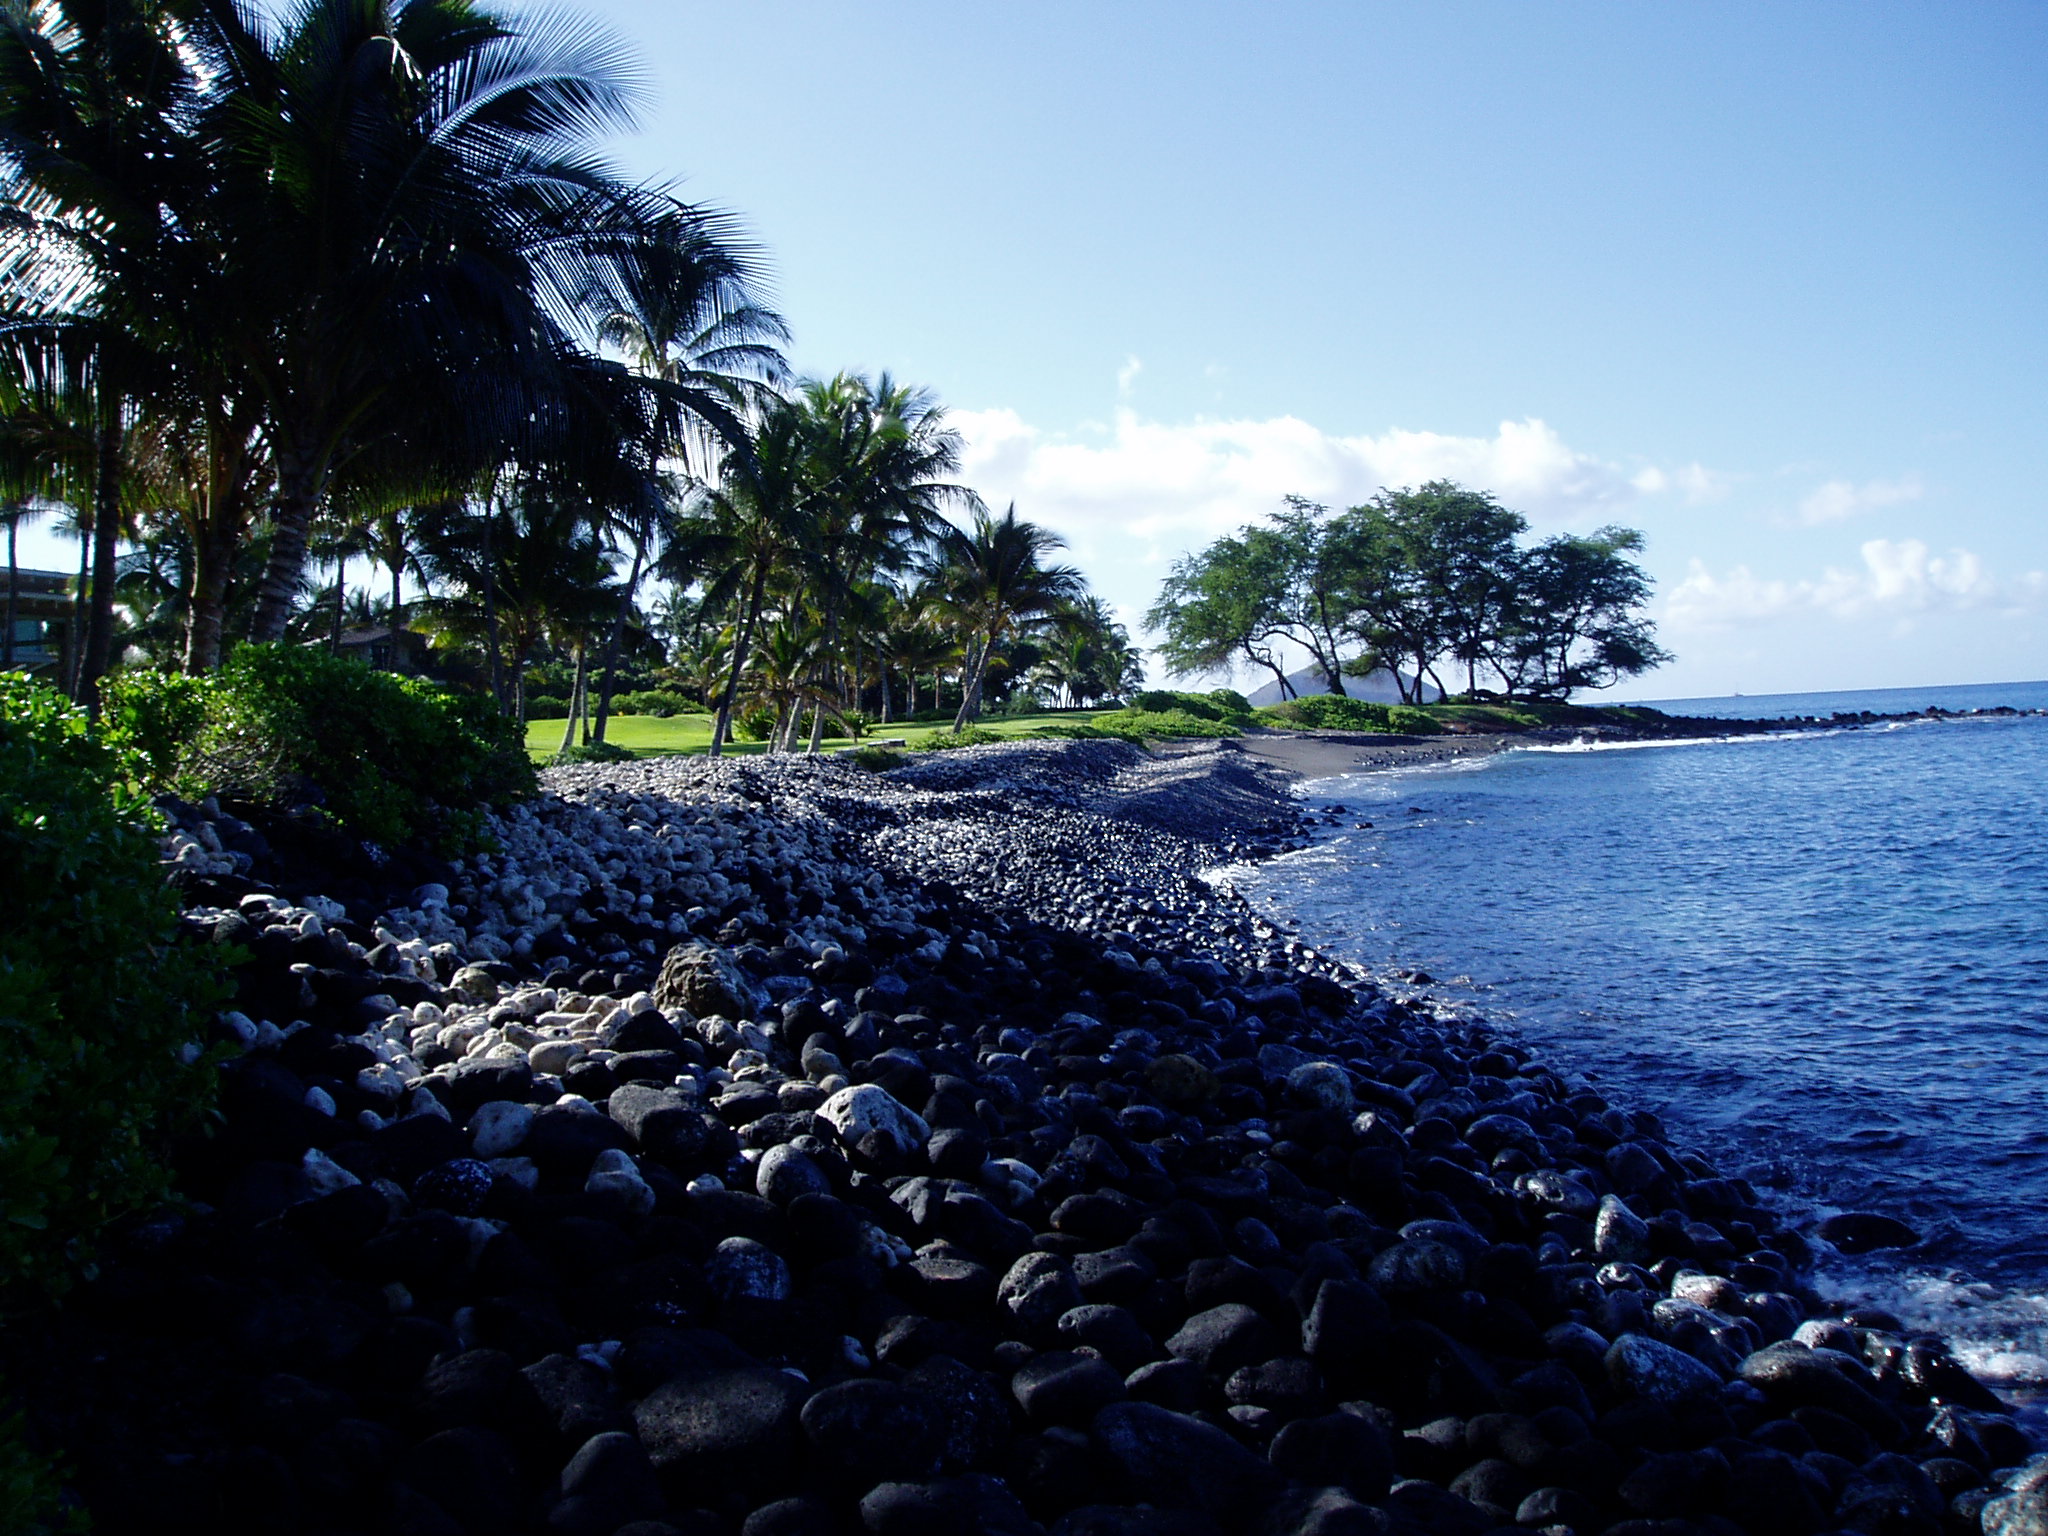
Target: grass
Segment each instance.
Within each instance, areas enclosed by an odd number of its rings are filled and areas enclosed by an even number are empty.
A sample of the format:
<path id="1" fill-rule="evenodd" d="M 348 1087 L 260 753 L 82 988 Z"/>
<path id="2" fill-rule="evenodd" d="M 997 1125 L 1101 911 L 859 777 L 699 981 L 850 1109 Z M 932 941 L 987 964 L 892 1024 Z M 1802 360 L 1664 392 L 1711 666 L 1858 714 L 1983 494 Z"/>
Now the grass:
<path id="1" fill-rule="evenodd" d="M 608 721 L 607 740 L 641 757 L 704 753 L 709 747 L 712 719 L 708 714 L 667 717 L 615 715 Z M 1084 725 L 1110 711 L 1066 710 L 1015 716 L 985 716 L 974 728 L 993 737 L 1029 736 L 1049 726 Z M 893 724 L 868 728 L 862 743 L 899 738 L 914 749 L 932 738 L 951 735 L 951 722 Z M 546 764 L 560 747 L 565 721 L 530 721 L 525 741 L 529 755 L 538 763 Z M 767 743 L 735 739 L 724 748 L 729 755 L 756 755 L 766 753 Z M 857 745 L 850 737 L 828 735 L 822 747 L 827 751 Z"/>
<path id="2" fill-rule="evenodd" d="M 1270 709 L 1236 721 L 1204 719 L 1178 707 L 1159 710 L 1060 710 L 1013 716 L 988 716 L 971 727 L 974 741 L 1019 737 L 1104 734 L 1131 738 L 1236 735 L 1243 724 L 1302 729 Z M 1654 727 L 1664 719 L 1655 711 L 1628 707 L 1519 702 L 1513 706 L 1462 703 L 1403 706 L 1384 729 L 1515 732 L 1538 727 L 1613 724 Z M 710 742 L 711 718 L 707 713 L 669 717 L 614 715 L 609 722 L 607 740 L 639 757 L 705 753 Z M 951 735 L 950 721 L 872 726 L 859 744 L 844 736 L 826 737 L 823 750 L 831 751 L 900 738 L 909 750 Z M 548 763 L 561 743 L 563 720 L 531 721 L 526 732 L 527 751 L 536 763 Z M 765 754 L 766 742 L 735 740 L 727 743 L 726 753 L 737 756 Z M 871 766 L 882 766 L 884 755 L 871 750 L 866 755 Z"/>

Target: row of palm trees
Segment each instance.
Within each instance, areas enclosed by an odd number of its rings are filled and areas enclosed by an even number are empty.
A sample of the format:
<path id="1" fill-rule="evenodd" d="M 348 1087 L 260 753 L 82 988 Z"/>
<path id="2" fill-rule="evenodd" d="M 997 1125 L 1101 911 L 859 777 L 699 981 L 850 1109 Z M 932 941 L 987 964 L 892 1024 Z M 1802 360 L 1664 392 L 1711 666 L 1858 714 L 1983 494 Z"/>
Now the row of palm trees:
<path id="1" fill-rule="evenodd" d="M 0 0 L 0 501 L 10 516 L 59 507 L 80 536 L 84 641 L 70 683 L 88 703 L 122 648 L 124 617 L 194 673 L 213 669 L 233 640 L 280 641 L 315 599 L 342 616 L 349 559 L 369 557 L 388 581 L 390 617 L 481 653 L 495 696 L 518 710 L 524 664 L 544 647 L 564 646 L 595 685 L 600 738 L 618 660 L 650 582 L 684 589 L 724 636 L 714 751 L 742 701 L 775 692 L 790 722 L 810 711 L 809 743 L 857 706 L 868 674 L 889 675 L 887 611 L 939 629 L 961 651 L 961 726 L 976 715 L 997 650 L 1022 628 L 1061 621 L 1066 646 L 1129 651 L 1100 611 L 1091 630 L 1077 574 L 1049 561 L 1058 539 L 1009 513 L 994 518 L 957 479 L 962 445 L 930 396 L 885 377 L 791 382 L 781 354 L 788 328 L 761 299 L 761 260 L 730 216 L 619 176 L 591 146 L 631 122 L 641 82 L 613 40 L 568 12 L 499 13 L 477 0 L 298 0 L 266 10 L 235 0 Z M 336 572 L 331 593 L 310 588 L 323 565 Z"/>

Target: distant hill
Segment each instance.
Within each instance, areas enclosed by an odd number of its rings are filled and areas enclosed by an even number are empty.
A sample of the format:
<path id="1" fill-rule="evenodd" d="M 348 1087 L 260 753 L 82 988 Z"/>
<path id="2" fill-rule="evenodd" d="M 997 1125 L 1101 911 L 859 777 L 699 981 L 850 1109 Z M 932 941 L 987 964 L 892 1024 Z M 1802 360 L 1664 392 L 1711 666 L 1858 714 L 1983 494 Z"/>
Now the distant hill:
<path id="1" fill-rule="evenodd" d="M 1403 700 L 1391 670 L 1382 669 L 1362 678 L 1345 677 L 1344 684 L 1347 695 L 1365 702 L 1397 704 Z M 1310 666 L 1288 675 L 1297 696 L 1323 695 L 1330 692 L 1319 669 Z M 1247 696 L 1254 707 L 1282 702 L 1282 694 L 1278 682 L 1271 682 Z M 1436 702 L 1443 697 L 1442 692 L 1424 683 L 1424 702 Z"/>

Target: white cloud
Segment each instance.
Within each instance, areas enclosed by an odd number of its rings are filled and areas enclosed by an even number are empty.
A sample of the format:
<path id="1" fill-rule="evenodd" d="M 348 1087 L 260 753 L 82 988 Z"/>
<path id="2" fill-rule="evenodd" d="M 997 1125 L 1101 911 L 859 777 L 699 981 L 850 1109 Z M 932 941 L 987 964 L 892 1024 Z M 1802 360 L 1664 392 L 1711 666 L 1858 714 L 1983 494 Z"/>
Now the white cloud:
<path id="1" fill-rule="evenodd" d="M 1143 370 L 1143 361 L 1134 355 L 1127 355 L 1125 362 L 1117 371 L 1117 390 L 1119 399 L 1126 399 L 1130 396 L 1134 383 Z"/>
<path id="2" fill-rule="evenodd" d="M 1798 521 L 1810 526 L 1842 521 L 1868 511 L 1920 500 L 1925 489 L 1917 477 L 1909 476 L 1895 481 L 1872 480 L 1860 486 L 1839 479 L 1826 482 L 1803 499 L 1799 508 Z"/>
<path id="3" fill-rule="evenodd" d="M 1544 526 L 1589 526 L 1647 493 L 1676 490 L 1692 499 L 1711 491 L 1714 479 L 1698 466 L 1657 476 L 1654 483 L 1570 446 L 1539 418 L 1503 422 L 1491 437 L 1462 436 L 1397 428 L 1380 435 L 1337 436 L 1292 417 L 1169 424 L 1146 421 L 1124 406 L 1108 424 L 1080 434 L 1047 434 L 1008 409 L 952 412 L 951 419 L 968 440 L 964 478 L 997 507 L 1015 499 L 1024 514 L 1090 544 L 1116 532 L 1131 535 L 1159 548 L 1204 542 L 1267 516 L 1291 492 L 1339 506 L 1361 503 L 1383 487 L 1406 487 L 1441 478 L 1488 490 Z M 1118 378 L 1127 384 L 1135 358 Z"/>
<path id="4" fill-rule="evenodd" d="M 1653 466 L 1640 471 L 1632 477 L 1631 484 L 1644 494 L 1678 493 L 1690 505 L 1699 505 L 1722 500 L 1728 495 L 1732 477 L 1711 470 L 1695 462 L 1670 471 Z"/>
<path id="5" fill-rule="evenodd" d="M 1819 578 L 1790 580 L 1759 577 L 1745 564 L 1718 576 L 1695 558 L 1685 578 L 1671 590 L 1664 604 L 1664 619 L 1675 629 L 1714 630 L 1801 614 L 1819 614 L 1845 620 L 1873 617 L 1907 618 L 1928 613 L 2034 609 L 2048 606 L 2048 572 L 2032 571 L 2004 581 L 1993 577 L 1976 554 L 1960 547 L 1938 556 L 1921 539 L 1892 540 L 1879 538 L 1860 546 L 1860 567 L 1828 567 Z"/>

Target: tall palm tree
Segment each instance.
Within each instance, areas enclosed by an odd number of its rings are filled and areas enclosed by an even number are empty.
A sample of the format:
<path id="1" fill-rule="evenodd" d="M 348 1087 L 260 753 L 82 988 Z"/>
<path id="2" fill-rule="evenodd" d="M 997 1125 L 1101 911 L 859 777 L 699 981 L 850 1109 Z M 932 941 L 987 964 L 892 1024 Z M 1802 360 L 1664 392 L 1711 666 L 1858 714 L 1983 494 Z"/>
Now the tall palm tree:
<path id="1" fill-rule="evenodd" d="M 13 214 L 0 229 L 1 337 L 17 372 L 40 369 L 46 385 L 63 375 L 76 413 L 95 438 L 91 623 L 79 675 L 84 693 L 111 661 L 123 436 L 183 410 L 210 429 L 233 393 L 220 369 L 229 277 L 206 237 L 201 208 L 214 177 L 199 124 L 205 85 L 191 20 L 168 0 L 40 0 L 0 8 L 0 196 Z M 235 455 L 215 451 L 226 484 L 209 481 L 195 500 L 210 507 L 236 485 Z M 199 583 L 222 565 L 216 541 L 198 540 L 189 579 Z"/>
<path id="2" fill-rule="evenodd" d="M 332 562 L 335 574 L 330 598 L 329 650 L 338 649 L 346 614 L 347 590 L 347 569 L 350 562 L 373 551 L 372 531 L 363 519 L 344 507 L 331 506 L 326 514 L 316 525 L 310 548 L 314 557 Z"/>
<path id="3" fill-rule="evenodd" d="M 771 582 L 783 573 L 803 568 L 819 548 L 807 478 L 810 426 L 800 406 L 778 400 L 763 413 L 749 452 L 728 451 L 717 482 L 693 488 L 674 537 L 658 569 L 667 580 L 700 582 L 706 605 L 733 611 L 735 628 L 730 667 L 716 703 L 709 755 L 719 757 L 730 734 L 733 712 Z"/>
<path id="4" fill-rule="evenodd" d="M 598 321 L 598 341 L 618 352 L 655 393 L 658 408 L 644 416 L 651 435 L 643 447 L 651 470 L 666 458 L 709 471 L 722 450 L 746 445 L 740 414 L 765 402 L 765 390 L 784 375 L 784 363 L 777 344 L 789 339 L 785 321 L 758 301 L 751 289 L 758 263 L 726 215 L 677 204 L 633 262 L 622 268 L 616 306 Z M 612 526 L 630 550 L 629 569 L 606 644 L 593 739 L 604 741 L 620 651 L 642 578 L 675 528 L 675 491 L 665 476 L 650 475 L 637 494 L 613 511 Z"/>
<path id="5" fill-rule="evenodd" d="M 983 687 L 993 652 L 1004 637 L 1047 617 L 1085 592 L 1083 577 L 1070 566 L 1044 564 L 1046 555 L 1065 547 L 1065 541 L 1050 530 L 1017 518 L 1013 502 L 999 520 L 979 511 L 968 530 L 948 529 L 929 568 L 939 610 L 953 618 L 970 642 L 961 703 L 953 728 L 955 735 L 979 715 Z"/>
<path id="6" fill-rule="evenodd" d="M 882 573 L 906 569 L 916 549 L 940 535 L 949 507 L 978 514 L 982 504 L 971 490 L 950 480 L 962 465 L 963 441 L 929 392 L 896 383 L 886 372 L 872 382 L 859 374 L 843 373 L 827 381 L 807 381 L 796 397 L 810 424 L 812 442 L 811 489 L 822 557 L 811 578 L 812 599 L 823 615 L 822 663 L 832 665 L 839 659 L 842 615 L 858 586 Z M 815 754 L 822 740 L 826 712 L 820 707 L 814 714 L 809 750 Z"/>
<path id="7" fill-rule="evenodd" d="M 441 591 L 418 604 L 421 626 L 501 656 L 508 669 L 510 713 L 524 722 L 524 674 L 529 663 L 548 636 L 595 629 L 615 600 L 611 561 L 595 531 L 588 505 L 576 488 L 525 476 L 507 484 L 482 505 L 445 504 L 427 510 L 416 535 L 422 569 L 435 579 Z"/>
<path id="8" fill-rule="evenodd" d="M 0 670 L 11 670 L 15 664 L 19 573 L 18 544 L 19 531 L 22 524 L 40 515 L 41 509 L 24 500 L 0 504 L 0 521 L 5 521 L 7 536 L 7 577 L 4 618 L 4 634 L 0 634 Z"/>
<path id="9" fill-rule="evenodd" d="M 564 13 L 522 12 L 517 21 L 471 0 L 295 0 L 278 19 L 229 0 L 188 0 L 191 47 L 204 60 L 206 142 L 218 146 L 207 213 L 243 300 L 248 379 L 261 399 L 276 472 L 273 550 L 258 599 L 255 638 L 280 634 L 315 510 L 333 480 L 362 452 L 409 449 L 423 478 L 454 458 L 466 472 L 477 454 L 525 443 L 552 424 L 545 409 L 573 340 L 611 307 L 619 275 L 674 201 L 620 181 L 588 147 L 630 121 L 639 84 L 621 49 L 589 23 Z"/>

